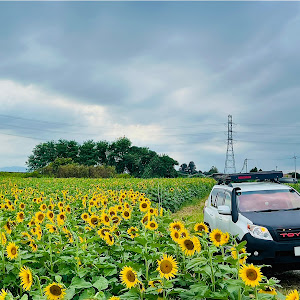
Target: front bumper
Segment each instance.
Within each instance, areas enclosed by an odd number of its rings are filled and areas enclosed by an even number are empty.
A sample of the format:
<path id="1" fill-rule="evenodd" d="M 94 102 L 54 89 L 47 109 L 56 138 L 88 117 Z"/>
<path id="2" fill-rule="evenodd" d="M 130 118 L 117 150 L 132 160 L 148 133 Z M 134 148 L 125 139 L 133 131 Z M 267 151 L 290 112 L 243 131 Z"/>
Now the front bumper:
<path id="1" fill-rule="evenodd" d="M 296 247 L 300 247 L 300 240 L 291 241 L 285 242 L 281 242 L 265 240 L 254 238 L 249 232 L 243 237 L 242 241 L 247 241 L 246 248 L 248 253 L 252 255 L 248 257 L 247 261 L 251 263 L 259 264 L 282 265 L 290 265 L 294 269 L 300 269 L 300 256 L 296 256 L 294 248 Z M 257 255 L 254 255 L 255 251 Z"/>

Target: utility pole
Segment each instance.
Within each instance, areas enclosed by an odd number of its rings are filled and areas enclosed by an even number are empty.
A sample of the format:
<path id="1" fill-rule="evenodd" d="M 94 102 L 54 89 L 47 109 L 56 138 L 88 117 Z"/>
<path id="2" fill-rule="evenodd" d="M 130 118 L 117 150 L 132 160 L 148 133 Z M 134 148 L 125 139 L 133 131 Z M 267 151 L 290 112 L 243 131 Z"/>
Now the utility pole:
<path id="1" fill-rule="evenodd" d="M 295 152 L 293 158 L 294 158 L 295 170 L 294 178 L 296 179 L 296 158 L 298 157 L 295 156 Z"/>
<path id="2" fill-rule="evenodd" d="M 234 154 L 233 149 L 232 127 L 232 115 L 228 115 L 228 129 L 227 148 L 226 157 L 224 173 L 226 174 L 231 173 L 236 173 L 235 162 Z"/>

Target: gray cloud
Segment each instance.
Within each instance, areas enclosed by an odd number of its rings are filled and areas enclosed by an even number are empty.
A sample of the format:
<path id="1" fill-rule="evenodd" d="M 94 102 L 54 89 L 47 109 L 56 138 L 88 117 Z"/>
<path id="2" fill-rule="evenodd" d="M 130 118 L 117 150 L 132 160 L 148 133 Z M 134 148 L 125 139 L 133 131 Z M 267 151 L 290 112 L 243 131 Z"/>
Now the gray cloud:
<path id="1" fill-rule="evenodd" d="M 171 153 L 181 162 L 194 160 L 199 169 L 206 170 L 213 164 L 223 170 L 226 148 L 226 123 L 228 114 L 232 114 L 235 123 L 235 146 L 237 165 L 242 166 L 244 157 L 253 158 L 252 164 L 259 164 L 264 168 L 274 168 L 277 159 L 284 169 L 292 168 L 292 162 L 289 158 L 295 152 L 300 154 L 297 134 L 300 105 L 297 100 L 299 93 L 299 30 L 300 16 L 298 3 L 266 2 L 188 2 L 36 2 L 32 3 L 12 2 L 0 2 L 0 82 L 8 80 L 16 90 L 15 95 L 8 84 L 6 92 L 0 91 L 0 99 L 4 114 L 25 117 L 21 119 L 0 117 L 0 131 L 6 135 L 5 144 L 15 149 L 17 140 L 13 140 L 13 135 L 37 137 L 37 141 L 62 138 L 73 138 L 80 141 L 90 138 L 99 139 L 112 139 L 125 134 L 130 135 L 134 143 L 150 147 L 161 153 Z M 35 141 L 26 139 L 27 152 L 17 158 L 18 163 L 28 155 Z M 5 166 L 5 154 L 1 153 L 0 165 Z M 45 120 L 49 122 L 36 122 L 27 119 Z"/>

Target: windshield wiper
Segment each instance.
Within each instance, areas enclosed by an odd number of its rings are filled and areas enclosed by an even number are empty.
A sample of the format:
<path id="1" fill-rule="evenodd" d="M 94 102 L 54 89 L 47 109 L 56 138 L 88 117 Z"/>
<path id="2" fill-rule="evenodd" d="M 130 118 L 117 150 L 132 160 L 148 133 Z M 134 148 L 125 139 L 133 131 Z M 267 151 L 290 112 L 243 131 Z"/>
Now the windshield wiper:
<path id="1" fill-rule="evenodd" d="M 285 209 L 285 211 L 296 210 L 300 210 L 300 207 L 296 207 L 298 208 Z"/>
<path id="2" fill-rule="evenodd" d="M 261 210 L 253 211 L 254 212 L 269 212 L 276 211 L 280 211 L 280 209 L 269 209 L 265 210 Z"/>

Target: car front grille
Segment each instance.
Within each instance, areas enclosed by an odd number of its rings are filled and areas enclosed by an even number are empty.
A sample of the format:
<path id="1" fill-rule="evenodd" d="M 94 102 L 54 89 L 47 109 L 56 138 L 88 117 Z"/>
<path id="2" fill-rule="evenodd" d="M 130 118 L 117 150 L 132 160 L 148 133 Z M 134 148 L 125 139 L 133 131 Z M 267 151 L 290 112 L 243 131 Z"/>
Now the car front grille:
<path id="1" fill-rule="evenodd" d="M 289 241 L 300 240 L 300 228 L 287 228 L 285 229 L 279 229 L 275 230 L 277 231 L 278 240 L 281 241 Z"/>

